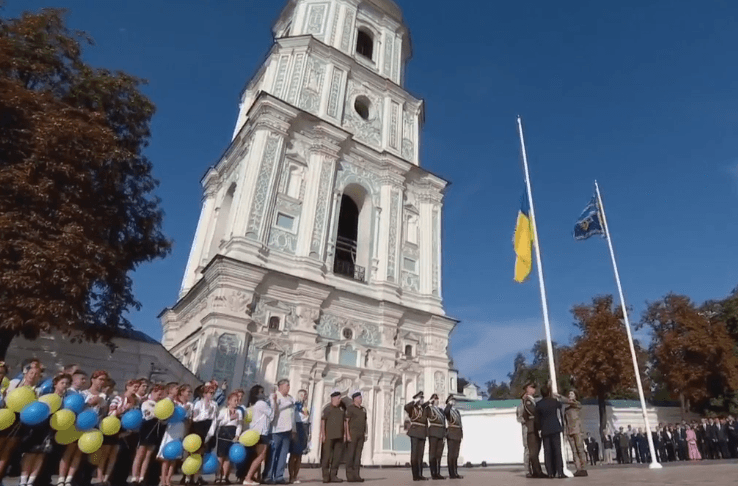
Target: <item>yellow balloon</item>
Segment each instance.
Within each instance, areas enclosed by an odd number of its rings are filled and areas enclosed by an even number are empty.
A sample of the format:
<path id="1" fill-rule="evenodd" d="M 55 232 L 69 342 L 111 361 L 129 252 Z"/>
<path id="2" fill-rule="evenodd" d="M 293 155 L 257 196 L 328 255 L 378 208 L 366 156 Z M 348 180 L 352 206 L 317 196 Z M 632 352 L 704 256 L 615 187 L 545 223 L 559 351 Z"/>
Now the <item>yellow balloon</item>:
<path id="1" fill-rule="evenodd" d="M 248 430 L 240 435 L 239 441 L 243 446 L 247 447 L 251 447 L 257 444 L 261 435 L 255 430 Z"/>
<path id="2" fill-rule="evenodd" d="M 100 424 L 100 429 L 103 434 L 108 436 L 117 434 L 121 428 L 121 422 L 117 417 L 113 416 L 108 416 L 103 419 Z"/>
<path id="3" fill-rule="evenodd" d="M 71 444 L 76 441 L 80 439 L 82 432 L 76 430 L 76 427 L 70 427 L 65 430 L 60 430 L 55 433 L 55 440 L 58 444 L 65 445 Z"/>
<path id="4" fill-rule="evenodd" d="M 62 409 L 54 413 L 51 418 L 51 427 L 55 430 L 60 431 L 64 431 L 70 429 L 74 425 L 76 418 L 75 413 L 68 409 Z"/>
<path id="5" fill-rule="evenodd" d="M 253 418 L 253 410 L 251 407 L 246 410 L 246 414 L 244 418 L 244 423 L 247 424 L 251 422 Z"/>
<path id="6" fill-rule="evenodd" d="M 62 404 L 62 398 L 58 394 L 54 393 L 49 393 L 39 398 L 39 401 L 47 404 L 49 407 L 52 414 L 59 410 Z"/>
<path id="7" fill-rule="evenodd" d="M 12 426 L 14 422 L 16 417 L 14 412 L 10 410 L 5 408 L 6 409 L 0 409 L 0 430 L 4 430 Z"/>
<path id="8" fill-rule="evenodd" d="M 103 434 L 98 430 L 91 430 L 82 434 L 78 441 L 78 446 L 81 452 L 87 454 L 91 454 L 97 451 L 101 446 L 103 442 Z"/>
<path id="9" fill-rule="evenodd" d="M 192 454 L 184 460 L 181 469 L 183 474 L 188 475 L 192 475 L 197 473 L 200 468 L 202 464 L 202 458 L 200 454 Z"/>
<path id="10" fill-rule="evenodd" d="M 157 402 L 154 409 L 154 415 L 160 420 L 165 420 L 169 418 L 173 414 L 175 406 L 171 399 L 166 398 Z"/>
<path id="11" fill-rule="evenodd" d="M 18 413 L 30 403 L 36 400 L 36 395 L 32 388 L 24 386 L 24 387 L 17 388 L 8 394 L 6 398 L 6 407 L 12 411 Z"/>
<path id="12" fill-rule="evenodd" d="M 190 434 L 184 438 L 183 443 L 183 447 L 187 452 L 194 453 L 199 450 L 202 445 L 202 439 L 196 434 Z"/>

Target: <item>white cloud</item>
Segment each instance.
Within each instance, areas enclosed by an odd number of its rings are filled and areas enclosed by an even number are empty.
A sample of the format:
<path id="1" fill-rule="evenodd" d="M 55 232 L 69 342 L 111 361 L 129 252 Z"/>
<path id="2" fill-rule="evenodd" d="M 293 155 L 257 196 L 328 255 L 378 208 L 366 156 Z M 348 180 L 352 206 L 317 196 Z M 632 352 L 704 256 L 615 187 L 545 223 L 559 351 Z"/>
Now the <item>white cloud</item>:
<path id="1" fill-rule="evenodd" d="M 451 341 L 452 357 L 460 375 L 476 381 L 481 386 L 484 381 L 492 379 L 505 380 L 507 373 L 512 371 L 514 357 L 519 352 L 528 353 L 536 341 L 545 338 L 543 326 L 541 319 L 531 318 L 498 323 L 471 321 L 462 321 L 458 332 L 453 335 Z"/>

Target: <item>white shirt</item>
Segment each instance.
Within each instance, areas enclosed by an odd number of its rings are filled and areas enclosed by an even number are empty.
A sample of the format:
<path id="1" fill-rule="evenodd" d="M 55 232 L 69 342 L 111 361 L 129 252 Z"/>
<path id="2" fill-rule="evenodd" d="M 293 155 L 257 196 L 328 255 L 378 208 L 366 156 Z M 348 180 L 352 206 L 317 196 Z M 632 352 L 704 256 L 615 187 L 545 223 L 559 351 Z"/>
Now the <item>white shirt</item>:
<path id="1" fill-rule="evenodd" d="M 296 430 L 295 407 L 295 401 L 290 395 L 284 396 L 277 392 L 277 402 L 274 404 L 274 395 L 270 396 L 271 406 L 274 411 L 274 417 L 272 425 L 272 433 L 278 433 Z"/>
<path id="2" fill-rule="evenodd" d="M 106 409 L 107 408 L 106 395 L 101 392 L 96 395 L 89 391 L 89 389 L 81 392 L 82 395 L 85 399 L 85 403 L 88 404 L 87 408 L 93 410 L 99 414 L 97 415 L 105 415 Z M 97 397 L 101 398 L 97 405 L 89 405 L 90 401 Z"/>
<path id="3" fill-rule="evenodd" d="M 236 433 L 235 437 L 238 438 L 241 434 L 242 427 L 243 423 L 243 415 L 240 409 L 235 409 L 232 416 L 229 409 L 226 407 L 221 409 L 218 415 L 217 420 L 217 427 L 223 427 L 236 426 Z"/>
<path id="4" fill-rule="evenodd" d="M 199 422 L 212 420 L 210 427 L 207 434 L 205 442 L 214 436 L 217 427 L 218 405 L 213 399 L 207 405 L 203 399 L 194 404 L 192 412 L 192 422 Z"/>
<path id="5" fill-rule="evenodd" d="M 156 418 L 154 414 L 154 410 L 157 402 L 151 399 L 147 399 L 141 406 L 142 415 L 144 420 L 150 420 Z"/>
<path id="6" fill-rule="evenodd" d="M 119 416 L 123 415 L 125 409 L 131 401 L 124 395 L 117 395 L 112 398 L 108 407 L 108 415 Z M 134 398 L 132 402 L 134 405 L 138 402 Z"/>
<path id="7" fill-rule="evenodd" d="M 269 403 L 260 399 L 252 407 L 252 420 L 249 429 L 257 431 L 262 436 L 269 435 L 269 428 L 274 416 L 273 410 Z"/>

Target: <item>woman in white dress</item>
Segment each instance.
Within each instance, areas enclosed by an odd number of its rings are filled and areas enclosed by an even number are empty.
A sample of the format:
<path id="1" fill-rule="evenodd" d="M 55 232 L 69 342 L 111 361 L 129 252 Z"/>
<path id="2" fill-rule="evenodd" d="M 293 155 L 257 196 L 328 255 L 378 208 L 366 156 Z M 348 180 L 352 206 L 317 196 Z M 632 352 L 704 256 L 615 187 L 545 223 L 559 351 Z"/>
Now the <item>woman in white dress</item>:
<path id="1" fill-rule="evenodd" d="M 171 486 L 171 480 L 176 468 L 177 462 L 182 459 L 181 455 L 177 458 L 170 460 L 164 459 L 163 454 L 164 447 L 171 442 L 181 440 L 186 436 L 187 430 L 187 419 L 180 422 L 168 424 L 162 440 L 157 459 L 162 460 L 162 473 L 160 486 Z M 187 418 L 190 418 L 192 413 L 192 406 L 189 401 L 191 393 L 191 389 L 189 385 L 181 385 L 178 390 L 175 405 L 179 405 L 185 409 L 187 413 Z"/>
<path id="2" fill-rule="evenodd" d="M 270 426 L 274 417 L 274 412 L 265 395 L 263 386 L 255 385 L 250 389 L 248 405 L 252 407 L 253 414 L 249 429 L 257 431 L 260 436 L 259 440 L 255 447 L 256 452 L 256 456 L 252 463 L 244 480 L 242 485 L 257 485 L 260 483 L 254 480 L 254 476 L 264 461 L 266 456 L 269 445 L 269 440 Z"/>

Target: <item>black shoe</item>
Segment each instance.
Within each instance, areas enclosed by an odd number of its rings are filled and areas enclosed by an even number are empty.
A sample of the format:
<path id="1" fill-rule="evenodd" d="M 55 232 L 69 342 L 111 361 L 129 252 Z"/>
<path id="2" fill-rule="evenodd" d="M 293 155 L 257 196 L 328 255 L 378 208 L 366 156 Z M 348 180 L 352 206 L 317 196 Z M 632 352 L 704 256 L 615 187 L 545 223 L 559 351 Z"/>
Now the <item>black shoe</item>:
<path id="1" fill-rule="evenodd" d="M 421 475 L 419 475 L 418 478 L 418 480 L 422 481 L 426 481 L 430 479 Z"/>
<path id="2" fill-rule="evenodd" d="M 330 480 L 330 482 L 335 483 L 342 483 L 343 481 L 343 480 L 337 477 L 331 477 Z"/>

